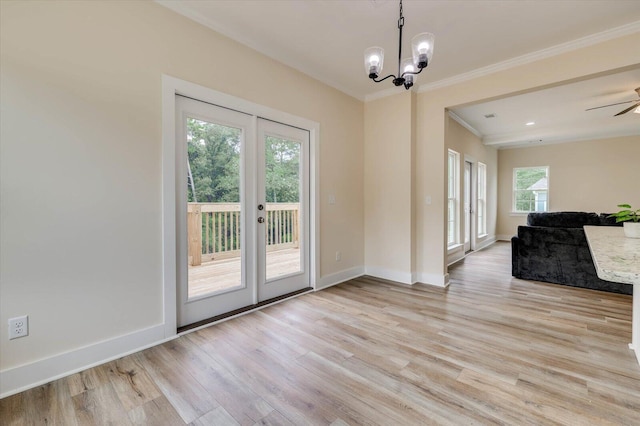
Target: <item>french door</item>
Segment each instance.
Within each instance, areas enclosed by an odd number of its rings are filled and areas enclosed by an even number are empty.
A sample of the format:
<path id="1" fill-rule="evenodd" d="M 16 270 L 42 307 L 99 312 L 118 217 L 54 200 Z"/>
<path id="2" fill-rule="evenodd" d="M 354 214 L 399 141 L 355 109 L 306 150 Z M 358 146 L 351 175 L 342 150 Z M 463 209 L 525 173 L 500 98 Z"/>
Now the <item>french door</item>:
<path id="1" fill-rule="evenodd" d="M 177 253 L 177 313 L 179 327 L 194 323 L 309 287 L 309 132 L 304 130 L 177 95 L 176 99 Z"/>

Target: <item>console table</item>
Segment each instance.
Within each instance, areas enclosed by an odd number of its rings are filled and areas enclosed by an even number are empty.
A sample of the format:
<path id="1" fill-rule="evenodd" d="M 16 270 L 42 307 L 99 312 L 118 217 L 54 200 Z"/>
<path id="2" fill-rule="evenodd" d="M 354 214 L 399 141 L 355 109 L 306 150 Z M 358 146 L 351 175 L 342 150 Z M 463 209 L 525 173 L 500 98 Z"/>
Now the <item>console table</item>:
<path id="1" fill-rule="evenodd" d="M 635 351 L 636 357 L 640 364 L 640 239 L 630 238 L 625 237 L 621 227 L 594 226 L 584 226 L 585 233 L 599 279 L 624 283 L 633 284 L 632 331 L 632 341 L 628 346 Z"/>

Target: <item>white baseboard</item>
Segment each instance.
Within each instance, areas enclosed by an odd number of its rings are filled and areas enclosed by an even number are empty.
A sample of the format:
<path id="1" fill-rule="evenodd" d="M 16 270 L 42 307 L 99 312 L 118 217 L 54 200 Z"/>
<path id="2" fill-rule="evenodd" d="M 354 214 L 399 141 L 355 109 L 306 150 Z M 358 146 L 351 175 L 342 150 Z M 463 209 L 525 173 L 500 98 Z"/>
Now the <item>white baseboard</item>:
<path id="1" fill-rule="evenodd" d="M 488 236 L 480 242 L 476 242 L 475 252 L 476 251 L 481 250 L 488 247 L 496 242 L 499 239 L 495 236 Z"/>
<path id="2" fill-rule="evenodd" d="M 511 241 L 511 238 L 516 234 L 497 234 L 496 236 L 496 240 L 501 241 Z"/>
<path id="3" fill-rule="evenodd" d="M 439 274 L 423 273 L 417 273 L 417 282 L 438 287 L 446 288 L 449 284 L 449 274 L 447 273 L 443 275 Z"/>
<path id="4" fill-rule="evenodd" d="M 321 290 L 364 275 L 365 271 L 363 266 L 359 266 L 341 271 L 321 277 L 321 278 L 318 284 L 315 288 L 316 291 Z"/>
<path id="5" fill-rule="evenodd" d="M 166 338 L 164 323 L 125 335 L 106 340 L 77 349 L 27 364 L 0 371 L 0 399 L 49 382 L 122 357 L 175 338 L 177 335 Z"/>
<path id="6" fill-rule="evenodd" d="M 409 272 L 394 270 L 372 266 L 366 266 L 365 271 L 366 275 L 384 279 L 410 285 L 415 283 L 413 274 Z"/>
<path id="7" fill-rule="evenodd" d="M 406 272 L 375 267 L 366 266 L 365 271 L 366 275 L 410 285 L 412 285 L 418 282 L 424 284 L 440 287 L 447 287 L 449 284 L 449 275 L 447 274 L 442 275 L 417 272 L 408 273 Z"/>
<path id="8" fill-rule="evenodd" d="M 465 258 L 466 256 L 465 252 L 463 251 L 457 251 L 447 255 L 447 266 L 449 266 Z"/>

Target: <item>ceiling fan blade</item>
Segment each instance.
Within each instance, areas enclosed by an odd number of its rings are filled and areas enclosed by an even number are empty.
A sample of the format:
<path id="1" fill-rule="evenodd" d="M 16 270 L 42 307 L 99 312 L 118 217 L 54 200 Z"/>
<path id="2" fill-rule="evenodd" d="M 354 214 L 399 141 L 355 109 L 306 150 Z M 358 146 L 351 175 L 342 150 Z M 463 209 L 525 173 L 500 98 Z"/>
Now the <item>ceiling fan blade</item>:
<path id="1" fill-rule="evenodd" d="M 635 104 L 628 108 L 614 115 L 614 117 L 617 116 L 624 114 L 639 106 L 640 106 L 640 101 L 639 101 L 635 103 Z"/>
<path id="2" fill-rule="evenodd" d="M 605 105 L 601 106 L 587 109 L 584 111 L 588 111 L 602 108 L 607 107 L 623 104 L 632 102 L 636 102 L 632 100 L 630 101 L 621 102 L 607 105 Z"/>

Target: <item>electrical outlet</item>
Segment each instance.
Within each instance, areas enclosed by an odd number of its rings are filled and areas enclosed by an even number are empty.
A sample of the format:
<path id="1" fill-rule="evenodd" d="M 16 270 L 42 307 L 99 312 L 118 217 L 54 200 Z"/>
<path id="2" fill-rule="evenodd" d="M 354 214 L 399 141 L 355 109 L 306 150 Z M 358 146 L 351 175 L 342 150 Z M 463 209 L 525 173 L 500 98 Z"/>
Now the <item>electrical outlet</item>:
<path id="1" fill-rule="evenodd" d="M 336 261 L 341 261 L 341 253 L 340 251 L 336 251 L 335 256 Z"/>
<path id="2" fill-rule="evenodd" d="M 9 328 L 9 340 L 18 338 L 28 336 L 29 332 L 28 331 L 28 316 L 23 316 L 19 317 L 11 318 L 8 320 Z"/>

